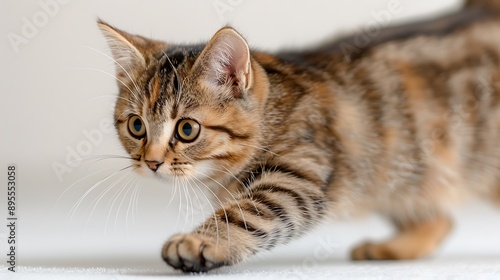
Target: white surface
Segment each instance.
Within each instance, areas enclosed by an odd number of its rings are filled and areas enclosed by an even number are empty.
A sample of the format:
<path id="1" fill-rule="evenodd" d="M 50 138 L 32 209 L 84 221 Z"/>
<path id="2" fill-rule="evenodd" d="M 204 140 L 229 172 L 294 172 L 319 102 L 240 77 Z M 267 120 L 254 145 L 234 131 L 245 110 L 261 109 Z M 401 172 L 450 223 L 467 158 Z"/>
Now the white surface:
<path id="1" fill-rule="evenodd" d="M 498 237 L 500 230 L 500 212 L 482 204 L 471 204 L 453 213 L 456 219 L 455 230 L 439 249 L 432 256 L 422 260 L 393 262 L 348 262 L 346 255 L 352 245 L 366 238 L 378 240 L 390 235 L 389 227 L 382 221 L 374 217 L 366 220 L 351 222 L 338 222 L 315 230 L 310 235 L 288 245 L 279 247 L 275 251 L 258 256 L 238 265 L 219 269 L 206 274 L 200 274 L 202 278 L 251 279 L 405 279 L 500 279 L 500 241 Z M 186 279 L 192 277 L 201 277 L 197 274 L 185 275 L 166 266 L 160 259 L 158 254 L 131 255 L 115 254 L 104 255 L 97 253 L 82 258 L 78 253 L 71 257 L 67 254 L 55 259 L 53 253 L 47 251 L 49 258 L 32 261 L 29 267 L 21 266 L 17 273 L 6 272 L 6 267 L 0 268 L 0 279 L 118 279 L 166 279 Z"/>
<path id="2" fill-rule="evenodd" d="M 323 262 L 311 267 L 301 267 L 301 263 L 293 260 L 286 260 L 286 264 L 272 262 L 265 265 L 252 263 L 235 268 L 226 268 L 206 274 L 190 274 L 186 275 L 163 268 L 148 266 L 144 268 L 132 268 L 122 269 L 98 267 L 94 268 L 54 268 L 22 267 L 19 273 L 5 273 L 2 279 L 31 280 L 86 279 L 106 280 L 131 279 L 252 279 L 268 280 L 281 279 L 297 280 L 314 279 L 413 279 L 423 279 L 427 280 L 440 279 L 468 280 L 473 279 L 500 279 L 500 259 L 474 259 L 439 260 L 427 260 L 415 262 L 381 262 L 369 263 Z"/>
<path id="3" fill-rule="evenodd" d="M 113 130 L 107 130 L 102 124 L 111 118 L 111 110 L 116 93 L 112 62 L 106 57 L 109 51 L 94 22 L 99 17 L 125 30 L 173 42 L 195 42 L 207 40 L 220 27 L 228 22 L 245 35 L 252 46 L 263 49 L 274 50 L 285 47 L 306 46 L 342 32 L 361 30 L 374 21 L 373 14 L 387 9 L 388 0 L 331 0 L 311 1 L 220 0 L 206 1 L 98 1 L 67 1 L 56 9 L 16 51 L 7 36 L 12 33 L 21 34 L 26 21 L 31 21 L 45 13 L 41 4 L 56 0 L 25 1 L 7 0 L 0 2 L 0 33 L 4 36 L 0 43 L 0 90 L 2 98 L 0 105 L 0 181 L 6 183 L 5 172 L 6 164 L 15 163 L 18 168 L 18 265 L 37 267 L 127 267 L 133 269 L 146 269 L 144 275 L 151 276 L 167 271 L 159 257 L 160 245 L 174 232 L 187 231 L 202 220 L 207 205 L 201 197 L 202 208 L 192 194 L 194 211 L 184 195 L 177 192 L 173 198 L 172 187 L 150 180 L 137 178 L 131 174 L 113 177 L 99 185 L 85 197 L 86 191 L 128 162 L 118 160 L 86 161 L 72 161 L 72 151 L 88 149 L 87 157 L 112 154 L 124 155 Z M 298 279 L 310 274 L 320 277 L 333 273 L 337 276 L 356 276 L 382 275 L 386 270 L 401 276 L 406 270 L 418 276 L 420 272 L 454 275 L 456 267 L 467 276 L 472 271 L 489 273 L 498 269 L 497 263 L 500 257 L 500 214 L 497 209 L 481 204 L 471 204 L 455 211 L 457 222 L 455 231 L 436 255 L 437 262 L 360 265 L 344 262 L 351 246 L 366 238 L 380 239 L 390 234 L 390 225 L 376 217 L 354 222 L 333 222 L 318 229 L 305 238 L 259 257 L 243 265 L 219 273 L 228 276 L 250 271 L 249 277 L 289 276 L 288 271 L 297 271 Z M 390 24 L 431 15 L 459 6 L 459 0 L 425 1 L 401 0 L 402 12 L 391 17 Z M 26 273 L 17 274 L 26 279 L 54 279 L 67 277 L 61 271 L 48 269 L 41 272 L 28 269 Z M 134 278 L 130 275 L 114 276 L 113 270 L 93 271 L 102 279 Z M 0 222 L 5 223 L 6 203 L 4 187 L 2 182 L 0 196 Z M 0 226 L 0 254 L 6 255 L 6 226 Z M 53 164 L 76 164 L 58 178 Z M 232 3 L 229 10 L 221 14 L 214 7 L 220 3 Z M 321 265 L 317 270 L 302 266 L 312 260 Z M 314 256 L 326 242 L 328 255 Z M 85 277 L 89 271 L 79 271 L 75 277 Z"/>

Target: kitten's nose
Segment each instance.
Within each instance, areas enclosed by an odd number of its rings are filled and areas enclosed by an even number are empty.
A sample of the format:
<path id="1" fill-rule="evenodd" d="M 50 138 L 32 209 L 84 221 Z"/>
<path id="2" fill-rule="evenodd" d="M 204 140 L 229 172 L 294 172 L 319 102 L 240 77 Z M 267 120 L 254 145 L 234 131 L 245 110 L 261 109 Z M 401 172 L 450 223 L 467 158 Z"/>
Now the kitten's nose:
<path id="1" fill-rule="evenodd" d="M 159 167 L 163 164 L 163 160 L 162 162 L 156 161 L 145 160 L 145 162 L 152 171 L 156 172 Z"/>

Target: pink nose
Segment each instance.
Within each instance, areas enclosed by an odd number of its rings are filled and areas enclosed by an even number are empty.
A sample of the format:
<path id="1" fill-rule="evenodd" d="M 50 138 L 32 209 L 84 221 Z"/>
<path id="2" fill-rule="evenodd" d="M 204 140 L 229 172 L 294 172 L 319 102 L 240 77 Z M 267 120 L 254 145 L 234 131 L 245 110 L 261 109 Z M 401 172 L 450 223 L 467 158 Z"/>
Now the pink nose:
<path id="1" fill-rule="evenodd" d="M 156 172 L 159 167 L 163 164 L 163 162 L 153 161 L 145 160 L 145 162 L 152 171 Z"/>

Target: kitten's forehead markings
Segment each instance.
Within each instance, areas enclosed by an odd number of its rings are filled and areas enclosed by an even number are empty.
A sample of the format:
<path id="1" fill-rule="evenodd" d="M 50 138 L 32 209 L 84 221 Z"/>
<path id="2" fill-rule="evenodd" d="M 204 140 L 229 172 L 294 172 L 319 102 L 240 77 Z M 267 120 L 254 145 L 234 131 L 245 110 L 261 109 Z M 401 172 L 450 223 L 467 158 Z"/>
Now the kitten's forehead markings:
<path id="1" fill-rule="evenodd" d="M 186 59 L 187 53 L 186 55 L 185 50 L 180 49 L 175 49 L 173 50 L 166 50 L 160 60 L 160 64 L 162 64 L 161 69 L 171 73 L 169 78 L 172 82 L 172 86 L 174 97 L 171 101 L 172 103 L 172 107 L 170 113 L 171 119 L 176 119 L 178 113 L 178 109 L 180 101 L 182 88 L 182 79 L 179 75 L 178 68 Z"/>
<path id="2" fill-rule="evenodd" d="M 149 98 L 150 100 L 150 106 L 154 106 L 160 97 L 161 87 L 160 83 L 160 79 L 159 79 L 156 74 L 152 79 L 150 83 L 150 91 L 151 93 Z"/>
<path id="3" fill-rule="evenodd" d="M 157 74 L 151 79 L 150 86 L 150 91 L 148 103 L 149 108 L 149 112 L 159 118 L 163 119 L 165 114 L 165 106 L 167 102 L 167 97 L 166 95 L 168 86 L 162 81 L 166 78 L 165 77 L 161 77 Z"/>
<path id="4" fill-rule="evenodd" d="M 169 120 L 164 123 L 164 134 L 163 132 L 164 137 L 162 139 L 162 143 L 165 143 L 166 146 L 168 146 L 168 144 L 173 137 L 175 132 L 174 133 L 175 125 L 175 121 L 173 120 Z"/>

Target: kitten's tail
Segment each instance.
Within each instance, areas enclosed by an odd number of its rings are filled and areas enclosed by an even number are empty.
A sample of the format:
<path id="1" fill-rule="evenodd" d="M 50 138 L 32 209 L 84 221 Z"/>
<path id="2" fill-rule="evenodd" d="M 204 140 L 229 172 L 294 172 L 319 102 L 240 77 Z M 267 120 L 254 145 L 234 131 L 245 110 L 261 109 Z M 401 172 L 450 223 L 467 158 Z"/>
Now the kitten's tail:
<path id="1" fill-rule="evenodd" d="M 477 9 L 475 8 L 482 9 L 487 9 L 487 10 L 496 14 L 500 14 L 500 1 L 498 0 L 466 0 L 465 4 L 465 8 L 470 9 Z"/>

